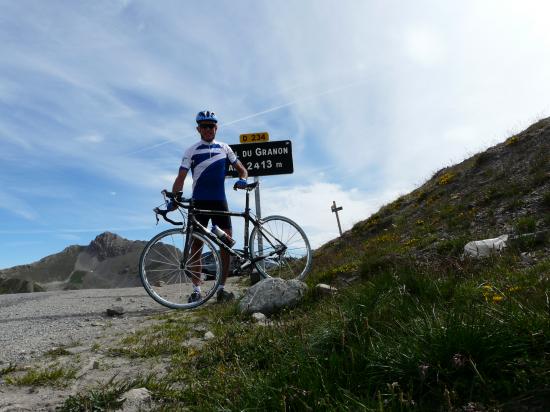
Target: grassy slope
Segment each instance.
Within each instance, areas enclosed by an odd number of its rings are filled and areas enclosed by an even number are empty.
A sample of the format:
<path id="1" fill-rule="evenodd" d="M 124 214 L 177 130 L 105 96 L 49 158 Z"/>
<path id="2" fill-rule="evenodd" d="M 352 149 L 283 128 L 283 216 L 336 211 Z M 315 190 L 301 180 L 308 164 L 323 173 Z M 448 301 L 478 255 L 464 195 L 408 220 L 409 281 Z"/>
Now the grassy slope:
<path id="1" fill-rule="evenodd" d="M 422 187 L 388 205 L 338 239 L 316 251 L 314 272 L 308 282 L 312 285 L 321 280 L 341 286 L 339 295 L 323 299 L 310 294 L 300 308 L 278 315 L 272 327 L 255 327 L 236 313 L 236 306 L 224 305 L 195 312 L 217 336 L 201 352 L 188 348 L 182 343 L 195 332 L 173 312 L 162 325 L 127 338 L 113 355 L 169 358 L 172 365 L 164 376 L 145 376 L 139 381 L 102 387 L 103 398 L 96 392 L 69 398 L 65 410 L 78 410 L 78 406 L 107 405 L 125 388 L 146 385 L 164 410 L 438 410 L 543 410 L 550 402 L 550 266 L 548 237 L 526 237 L 514 242 L 505 254 L 482 260 L 467 260 L 459 256 L 466 239 L 490 237 L 512 231 L 518 233 L 549 228 L 550 190 L 548 181 L 550 121 L 542 121 L 502 144 L 452 167 L 440 171 Z"/>

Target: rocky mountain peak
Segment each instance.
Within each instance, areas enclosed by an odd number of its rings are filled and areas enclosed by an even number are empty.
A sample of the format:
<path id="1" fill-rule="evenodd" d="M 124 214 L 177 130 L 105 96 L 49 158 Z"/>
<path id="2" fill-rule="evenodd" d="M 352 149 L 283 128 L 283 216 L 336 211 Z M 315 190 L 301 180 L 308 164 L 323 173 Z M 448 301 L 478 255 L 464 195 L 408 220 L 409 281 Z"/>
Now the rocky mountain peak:
<path id="1" fill-rule="evenodd" d="M 108 258 L 122 255 L 128 252 L 132 245 L 132 242 L 116 234 L 107 231 L 97 236 L 88 246 L 88 252 L 97 257 L 100 261 Z"/>

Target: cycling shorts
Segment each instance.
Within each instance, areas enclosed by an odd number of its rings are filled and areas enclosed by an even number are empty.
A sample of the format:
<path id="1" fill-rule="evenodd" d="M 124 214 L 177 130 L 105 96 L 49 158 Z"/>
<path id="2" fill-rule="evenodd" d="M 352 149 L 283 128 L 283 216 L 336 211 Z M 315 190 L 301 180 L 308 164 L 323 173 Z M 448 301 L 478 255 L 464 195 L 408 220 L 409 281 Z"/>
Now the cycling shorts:
<path id="1" fill-rule="evenodd" d="M 230 216 L 223 216 L 211 215 L 196 213 L 195 217 L 200 224 L 207 227 L 210 219 L 212 220 L 212 224 L 217 226 L 223 230 L 231 230 L 232 228 Z M 194 200 L 194 204 L 195 208 L 200 209 L 220 211 L 228 211 L 228 205 L 227 201 L 223 200 Z"/>

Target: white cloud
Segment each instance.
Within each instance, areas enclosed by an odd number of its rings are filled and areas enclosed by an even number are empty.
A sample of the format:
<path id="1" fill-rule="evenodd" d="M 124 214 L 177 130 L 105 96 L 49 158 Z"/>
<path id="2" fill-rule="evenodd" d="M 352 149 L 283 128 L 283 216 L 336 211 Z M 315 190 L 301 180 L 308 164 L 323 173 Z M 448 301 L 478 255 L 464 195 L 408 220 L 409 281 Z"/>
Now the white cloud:
<path id="1" fill-rule="evenodd" d="M 335 214 L 331 210 L 332 202 L 336 201 L 337 205 L 344 208 L 339 214 L 343 232 L 350 229 L 354 224 L 366 218 L 392 197 L 395 193 L 385 193 L 379 197 L 374 198 L 359 189 L 346 190 L 340 185 L 323 182 L 317 182 L 310 185 L 286 187 L 272 187 L 262 185 L 261 192 L 262 216 L 275 215 L 283 215 L 296 221 L 305 231 L 313 247 L 318 247 L 323 243 L 339 235 Z"/>
<path id="2" fill-rule="evenodd" d="M 405 45 L 405 51 L 410 58 L 415 62 L 427 67 L 432 66 L 440 61 L 443 51 L 443 47 L 440 40 L 441 36 L 427 28 L 423 27 L 412 27 L 405 32 L 405 37 L 404 41 Z"/>
<path id="3" fill-rule="evenodd" d="M 21 217 L 28 221 L 34 221 L 38 219 L 38 214 L 36 210 L 29 204 L 23 199 L 19 197 L 0 189 L 0 209 L 4 209 L 10 213 L 17 216 Z"/>
<path id="4" fill-rule="evenodd" d="M 84 135 L 77 138 L 76 139 L 77 141 L 85 143 L 90 143 L 95 144 L 100 143 L 104 141 L 104 137 L 98 134 L 91 134 L 87 135 Z"/>

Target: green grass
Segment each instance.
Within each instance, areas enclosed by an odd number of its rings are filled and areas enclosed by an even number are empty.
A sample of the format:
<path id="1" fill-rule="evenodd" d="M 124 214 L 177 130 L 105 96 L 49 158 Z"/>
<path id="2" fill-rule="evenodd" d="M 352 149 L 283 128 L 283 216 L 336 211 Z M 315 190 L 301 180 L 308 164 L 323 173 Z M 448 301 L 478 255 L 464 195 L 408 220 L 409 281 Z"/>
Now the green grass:
<path id="1" fill-rule="evenodd" d="M 533 232 L 536 230 L 536 220 L 534 217 L 530 216 L 520 217 L 516 222 L 516 228 L 517 232 L 521 234 Z"/>
<path id="2" fill-rule="evenodd" d="M 65 400 L 62 406 L 57 409 L 60 412 L 102 411 L 107 411 L 116 410 L 122 407 L 124 401 L 120 400 L 121 395 L 130 389 L 141 386 L 138 381 L 132 382 L 117 381 L 114 376 L 108 382 L 85 394 L 72 396 Z"/>
<path id="3" fill-rule="evenodd" d="M 120 347 L 112 348 L 108 351 L 112 356 L 124 356 L 132 358 L 147 358 L 159 356 L 173 355 L 188 351 L 188 348 L 184 345 L 186 338 L 199 337 L 200 333 L 193 331 L 189 324 L 181 321 L 177 315 L 163 316 L 164 322 L 126 337 L 121 340 Z"/>
<path id="4" fill-rule="evenodd" d="M 0 369 L 0 377 L 1 377 L 12 372 L 16 371 L 17 369 L 16 365 L 15 365 L 11 363 L 9 365 Z"/>
<path id="5" fill-rule="evenodd" d="M 27 386 L 66 386 L 69 380 L 71 380 L 75 378 L 77 370 L 72 368 L 66 368 L 56 365 L 55 365 L 41 369 L 31 369 L 21 376 L 6 376 L 5 379 L 6 383 L 10 385 Z"/>

